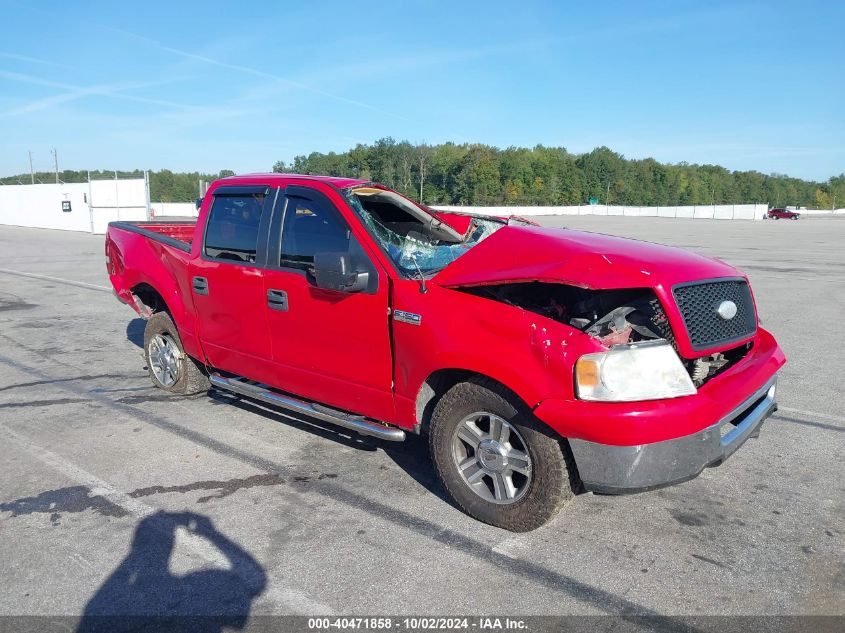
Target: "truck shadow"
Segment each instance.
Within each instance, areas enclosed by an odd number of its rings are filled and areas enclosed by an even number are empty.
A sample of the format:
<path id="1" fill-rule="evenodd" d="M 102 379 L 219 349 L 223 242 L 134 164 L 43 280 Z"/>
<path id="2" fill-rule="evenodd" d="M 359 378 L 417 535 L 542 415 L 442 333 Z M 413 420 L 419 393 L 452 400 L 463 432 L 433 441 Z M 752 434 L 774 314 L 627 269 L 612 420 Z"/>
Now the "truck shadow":
<path id="1" fill-rule="evenodd" d="M 142 349 L 144 345 L 144 333 L 146 325 L 146 320 L 140 317 L 132 319 L 127 325 L 126 330 L 126 338 L 133 344 Z"/>
<path id="2" fill-rule="evenodd" d="M 342 429 L 329 423 L 299 415 L 283 413 L 238 395 L 220 392 L 212 388 L 208 395 L 215 404 L 233 406 L 244 411 L 262 416 L 298 429 L 306 431 L 313 435 L 362 451 L 373 452 L 381 450 L 400 468 L 433 495 L 452 506 L 459 509 L 446 494 L 437 480 L 429 454 L 426 437 L 408 433 L 405 442 L 391 442 L 359 435 L 353 431 Z"/>
<path id="3" fill-rule="evenodd" d="M 160 511 L 141 520 L 136 529 L 130 552 L 88 602 L 76 633 L 114 632 L 149 630 L 216 632 L 226 629 L 243 629 L 249 617 L 253 600 L 264 591 L 267 581 L 265 571 L 251 555 L 219 531 L 208 517 L 190 512 L 174 513 Z M 185 528 L 192 536 L 192 543 L 200 542 L 191 549 L 206 563 L 225 564 L 228 568 L 203 569 L 182 575 L 173 574 L 169 567 L 175 544 L 177 528 Z"/>

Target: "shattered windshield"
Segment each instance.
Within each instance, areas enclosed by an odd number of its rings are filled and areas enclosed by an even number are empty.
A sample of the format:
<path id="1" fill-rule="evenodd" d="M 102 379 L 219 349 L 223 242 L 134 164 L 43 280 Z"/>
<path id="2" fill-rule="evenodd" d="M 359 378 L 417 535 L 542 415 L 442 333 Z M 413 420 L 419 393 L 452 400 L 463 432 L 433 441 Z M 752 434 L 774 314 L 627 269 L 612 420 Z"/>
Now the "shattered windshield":
<path id="1" fill-rule="evenodd" d="M 505 225 L 502 221 L 491 219 L 473 218 L 466 237 L 458 242 L 438 238 L 436 228 L 441 222 L 432 216 L 428 224 L 418 219 L 399 221 L 381 206 L 371 203 L 369 196 L 357 195 L 354 189 L 344 191 L 344 195 L 352 208 L 358 215 L 369 231 L 400 272 L 410 276 L 418 275 L 418 270 L 424 275 L 429 276 L 439 271 L 500 228 Z"/>

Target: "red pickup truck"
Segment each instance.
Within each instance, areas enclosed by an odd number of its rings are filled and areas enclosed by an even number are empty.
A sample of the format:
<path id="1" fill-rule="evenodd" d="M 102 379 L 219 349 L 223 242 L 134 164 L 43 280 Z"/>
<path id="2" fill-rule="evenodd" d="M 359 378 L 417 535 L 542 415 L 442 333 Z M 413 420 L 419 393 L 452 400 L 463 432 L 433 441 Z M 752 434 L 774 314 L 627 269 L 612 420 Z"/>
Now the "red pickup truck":
<path id="1" fill-rule="evenodd" d="M 688 480 L 731 455 L 775 409 L 776 374 L 786 359 L 771 334 L 759 326 L 754 299 L 746 276 L 725 263 L 669 247 L 574 230 L 541 228 L 526 221 L 434 212 L 377 183 L 343 178 L 269 174 L 232 177 L 216 181 L 204 197 L 196 223 L 111 222 L 105 244 L 108 272 L 118 298 L 147 319 L 143 346 L 153 384 L 180 395 L 219 388 L 385 440 L 402 441 L 407 433 L 427 433 L 437 476 L 458 506 L 477 519 L 517 532 L 543 525 L 578 490 L 617 493 L 639 491 Z"/>

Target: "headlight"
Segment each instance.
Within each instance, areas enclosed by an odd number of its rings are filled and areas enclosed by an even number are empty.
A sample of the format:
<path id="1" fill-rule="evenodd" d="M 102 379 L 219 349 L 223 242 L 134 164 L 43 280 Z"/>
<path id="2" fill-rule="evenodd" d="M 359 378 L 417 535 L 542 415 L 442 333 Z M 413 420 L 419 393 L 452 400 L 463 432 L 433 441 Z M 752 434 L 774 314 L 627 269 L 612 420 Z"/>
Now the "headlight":
<path id="1" fill-rule="evenodd" d="M 696 390 L 689 375 L 671 345 L 666 341 L 652 342 L 615 346 L 608 352 L 586 354 L 577 360 L 576 367 L 576 392 L 579 399 L 597 401 L 635 401 L 671 398 L 695 394 Z"/>

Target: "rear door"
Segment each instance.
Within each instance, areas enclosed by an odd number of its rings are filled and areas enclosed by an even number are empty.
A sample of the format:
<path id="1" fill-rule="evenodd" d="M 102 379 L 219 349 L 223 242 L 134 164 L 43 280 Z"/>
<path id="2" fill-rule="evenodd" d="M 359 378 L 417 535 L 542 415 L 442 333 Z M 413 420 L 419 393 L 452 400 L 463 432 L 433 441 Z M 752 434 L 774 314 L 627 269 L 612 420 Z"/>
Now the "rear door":
<path id="1" fill-rule="evenodd" d="M 207 357 L 213 367 L 264 382 L 270 375 L 272 351 L 267 329 L 263 269 L 267 256 L 267 232 L 278 190 L 263 186 L 218 187 L 214 192 L 204 231 L 201 257 L 194 260 L 191 271 L 191 290 L 197 312 L 200 336 Z"/>
<path id="2" fill-rule="evenodd" d="M 266 311 L 279 387 L 312 400 L 383 420 L 393 417 L 392 358 L 388 308 L 389 302 L 389 281 L 387 275 L 367 254 L 340 210 L 326 194 L 310 187 L 288 186 L 277 205 L 268 250 L 268 268 L 263 279 L 267 301 Z M 349 253 L 353 267 L 368 272 L 368 286 L 360 292 L 342 292 L 316 288 L 313 267 L 315 254 L 330 253 Z"/>

